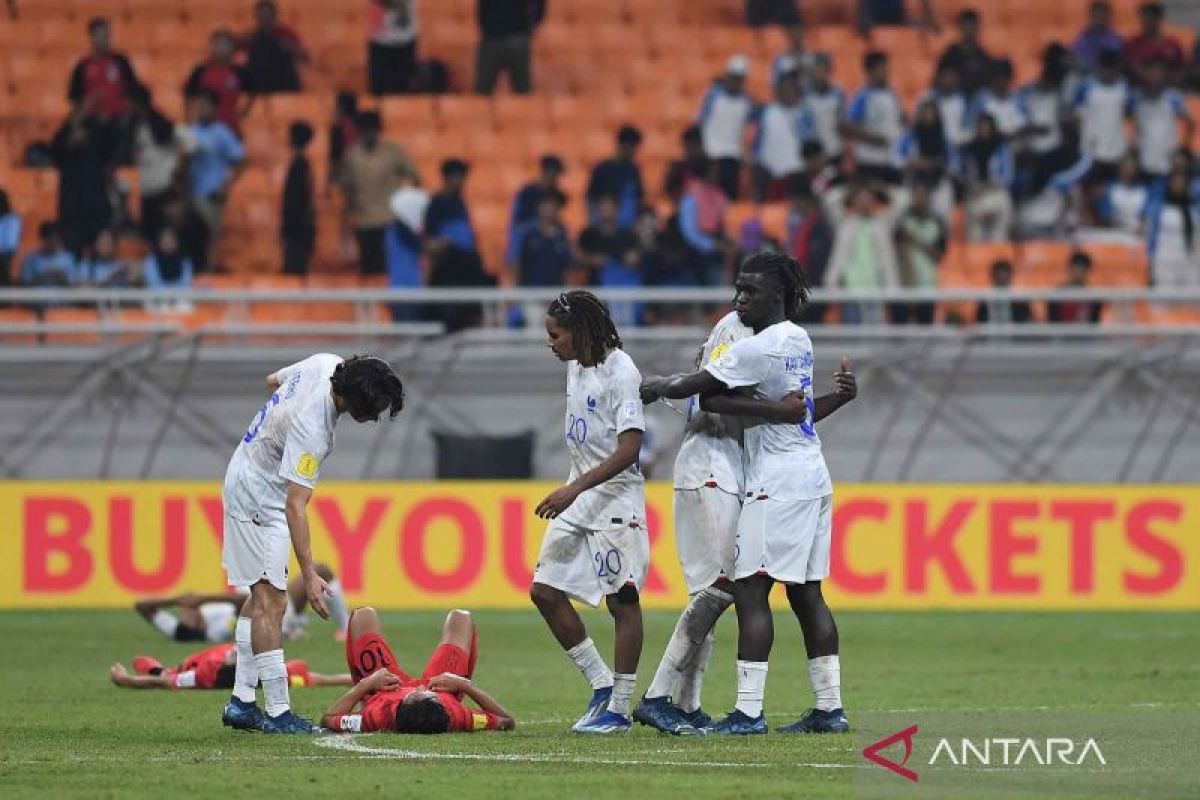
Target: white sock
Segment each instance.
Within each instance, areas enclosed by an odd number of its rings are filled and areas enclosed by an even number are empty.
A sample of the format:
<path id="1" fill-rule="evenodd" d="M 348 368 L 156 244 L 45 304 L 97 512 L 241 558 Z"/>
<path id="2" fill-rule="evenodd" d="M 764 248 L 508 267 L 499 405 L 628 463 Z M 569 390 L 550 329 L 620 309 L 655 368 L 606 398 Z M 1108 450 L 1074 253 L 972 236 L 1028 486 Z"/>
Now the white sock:
<path id="1" fill-rule="evenodd" d="M 682 710 L 688 713 L 695 711 L 701 707 L 701 693 L 703 677 L 707 667 L 710 662 L 715 645 L 715 633 L 711 630 L 705 639 L 695 660 L 683 671 L 677 704 Z"/>
<path id="2" fill-rule="evenodd" d="M 167 637 L 173 639 L 178 628 L 179 622 L 176 616 L 164 610 L 160 609 L 152 615 L 151 622 L 153 626 Z"/>
<path id="3" fill-rule="evenodd" d="M 290 709 L 290 702 L 288 680 L 283 649 L 278 649 L 257 654 L 254 658 L 262 685 L 266 704 L 266 712 L 269 717 L 276 717 Z"/>
<path id="4" fill-rule="evenodd" d="M 339 630 L 345 632 L 348 626 L 350 615 L 349 609 L 340 580 L 336 578 L 328 583 L 330 594 L 326 599 L 326 604 L 329 611 L 331 620 Z"/>
<path id="5" fill-rule="evenodd" d="M 614 686 L 614 676 L 599 653 L 593 641 L 589 637 L 579 644 L 565 652 L 571 658 L 594 689 Z"/>
<path id="6" fill-rule="evenodd" d="M 815 708 L 822 711 L 831 711 L 842 707 L 842 701 L 840 691 L 840 666 L 839 655 L 833 655 L 814 658 L 808 661 L 808 666 L 811 684 L 816 697 Z"/>
<path id="7" fill-rule="evenodd" d="M 756 719 L 762 715 L 764 693 L 769 663 L 737 660 L 737 700 L 735 708 L 752 719 Z"/>
<path id="8" fill-rule="evenodd" d="M 259 679 L 259 675 L 251 643 L 251 631 L 252 623 L 249 618 L 239 616 L 235 628 L 235 638 L 237 657 L 235 669 L 235 681 L 232 693 L 234 697 L 244 702 L 254 703 L 256 699 L 256 692 Z"/>
<path id="9" fill-rule="evenodd" d="M 679 686 L 685 674 L 697 661 L 706 638 L 721 615 L 734 602 L 731 595 L 712 587 L 707 587 L 691 597 L 680 617 L 646 694 L 647 698 L 680 697 Z"/>
<path id="10" fill-rule="evenodd" d="M 614 680 L 612 694 L 608 706 L 608 710 L 627 717 L 629 713 L 630 700 L 634 691 L 636 680 L 636 674 L 625 674 L 617 673 L 613 676 Z"/>

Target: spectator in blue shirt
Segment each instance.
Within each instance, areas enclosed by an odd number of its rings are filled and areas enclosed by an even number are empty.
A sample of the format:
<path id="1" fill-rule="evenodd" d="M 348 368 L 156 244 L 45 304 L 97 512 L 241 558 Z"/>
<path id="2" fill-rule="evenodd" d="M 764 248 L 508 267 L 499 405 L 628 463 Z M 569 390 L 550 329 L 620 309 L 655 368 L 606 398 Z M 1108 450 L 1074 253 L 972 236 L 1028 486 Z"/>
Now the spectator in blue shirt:
<path id="1" fill-rule="evenodd" d="M 164 227 L 160 232 L 154 248 L 144 261 L 143 270 L 143 279 L 148 289 L 188 289 L 192 283 L 194 271 L 192 262 L 181 250 L 178 236 L 172 228 Z"/>
<path id="2" fill-rule="evenodd" d="M 560 195 L 565 205 L 566 199 L 560 188 L 560 181 L 565 169 L 562 159 L 556 155 L 548 154 L 542 156 L 539 162 L 540 170 L 537 178 L 523 186 L 513 198 L 508 231 L 508 245 L 511 250 L 515 245 L 515 238 L 522 225 L 536 220 L 539 204 L 542 198 L 548 194 Z"/>
<path id="3" fill-rule="evenodd" d="M 14 212 L 11 207 L 8 195 L 4 190 L 0 188 L 0 286 L 8 285 L 12 282 L 11 267 L 15 254 L 20 244 L 22 229 L 22 221 L 20 216 Z"/>
<path id="4" fill-rule="evenodd" d="M 559 216 L 565 199 L 559 192 L 545 192 L 538 199 L 535 218 L 522 223 L 516 230 L 507 255 L 508 262 L 516 277 L 518 285 L 539 287 L 564 285 L 566 273 L 572 263 L 572 247 L 565 228 Z"/>
<path id="5" fill-rule="evenodd" d="M 1082 66 L 1089 71 L 1096 69 L 1100 54 L 1106 50 L 1122 51 L 1124 44 L 1123 38 L 1111 27 L 1112 15 L 1111 4 L 1106 0 L 1095 0 L 1089 7 L 1088 25 L 1079 35 L 1071 47 L 1071 52 Z"/>
<path id="6" fill-rule="evenodd" d="M 475 234 L 464 197 L 464 189 L 470 166 L 460 159 L 448 159 L 440 166 L 443 183 L 442 191 L 431 197 L 424 219 L 424 230 L 427 246 L 434 255 L 449 246 L 464 250 L 475 251 L 477 246 Z"/>
<path id="7" fill-rule="evenodd" d="M 635 220 L 644 195 L 643 184 L 639 167 L 635 159 L 642 140 L 642 134 L 637 128 L 626 125 L 619 130 L 617 137 L 617 148 L 614 157 L 605 160 L 596 166 L 592 172 L 586 194 L 589 208 L 589 219 L 597 219 L 601 197 L 616 196 L 618 204 L 618 221 L 621 226 L 630 227 Z"/>
<path id="8" fill-rule="evenodd" d="M 104 230 L 98 234 L 90 249 L 89 257 L 80 265 L 81 278 L 83 282 L 103 287 L 126 287 L 133 283 L 134 275 L 130 265 L 118 256 L 116 238 L 112 230 Z"/>
<path id="9" fill-rule="evenodd" d="M 41 287 L 60 287 L 76 285 L 82 282 L 78 264 L 74 256 L 65 246 L 60 228 L 55 222 L 44 222 L 39 228 L 40 248 L 25 256 L 21 266 L 21 283 L 26 286 Z"/>
<path id="10" fill-rule="evenodd" d="M 189 112 L 192 120 L 188 131 L 194 143 L 189 162 L 189 175 L 193 204 L 209 228 L 210 243 L 218 233 L 229 188 L 239 172 L 245 159 L 245 150 L 236 135 L 216 118 L 218 99 L 213 90 L 201 89 L 190 98 Z M 209 246 L 210 260 L 215 248 Z"/>

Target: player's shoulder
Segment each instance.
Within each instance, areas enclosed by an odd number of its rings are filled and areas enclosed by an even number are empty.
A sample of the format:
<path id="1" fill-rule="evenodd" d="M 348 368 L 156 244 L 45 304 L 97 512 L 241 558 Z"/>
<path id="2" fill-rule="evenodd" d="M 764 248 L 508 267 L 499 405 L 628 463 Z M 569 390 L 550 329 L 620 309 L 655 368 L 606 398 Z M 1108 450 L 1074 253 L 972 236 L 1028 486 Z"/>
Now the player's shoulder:
<path id="1" fill-rule="evenodd" d="M 617 348 L 611 351 L 605 359 L 603 366 L 605 374 L 613 378 L 636 378 L 640 381 L 640 371 L 631 357 L 623 349 Z"/>

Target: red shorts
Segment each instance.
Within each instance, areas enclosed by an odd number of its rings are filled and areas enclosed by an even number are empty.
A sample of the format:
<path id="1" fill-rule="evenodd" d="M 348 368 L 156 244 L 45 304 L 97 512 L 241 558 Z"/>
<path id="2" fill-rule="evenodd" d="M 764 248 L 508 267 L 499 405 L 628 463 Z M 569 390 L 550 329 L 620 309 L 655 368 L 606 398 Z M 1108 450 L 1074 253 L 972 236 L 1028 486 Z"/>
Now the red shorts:
<path id="1" fill-rule="evenodd" d="M 402 682 L 413 684 L 423 683 L 440 674 L 448 672 L 468 678 L 472 677 L 478 654 L 477 634 L 473 639 L 470 653 L 457 645 L 446 643 L 440 644 L 428 660 L 419 679 L 414 679 L 399 664 L 385 638 L 380 633 L 372 632 L 347 641 L 347 662 L 355 684 L 383 667 L 400 678 Z"/>

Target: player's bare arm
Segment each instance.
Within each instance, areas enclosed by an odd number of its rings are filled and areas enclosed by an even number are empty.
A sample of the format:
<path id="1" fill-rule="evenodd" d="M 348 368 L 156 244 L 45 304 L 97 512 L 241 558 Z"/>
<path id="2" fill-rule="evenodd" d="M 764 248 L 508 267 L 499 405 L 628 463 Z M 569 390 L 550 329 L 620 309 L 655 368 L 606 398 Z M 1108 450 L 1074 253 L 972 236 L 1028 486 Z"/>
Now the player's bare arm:
<path id="1" fill-rule="evenodd" d="M 783 424 L 797 424 L 807 421 L 809 412 L 803 392 L 794 392 L 774 401 L 756 398 L 741 392 L 724 392 L 700 397 L 701 410 L 712 413 L 756 417 Z M 857 397 L 857 387 L 855 375 L 850 371 L 844 357 L 839 370 L 834 376 L 835 390 L 815 399 L 811 418 L 814 423 L 821 421 Z"/>
<path id="2" fill-rule="evenodd" d="M 171 678 L 164 675 L 131 675 L 122 664 L 116 663 L 110 669 L 109 676 L 114 685 L 125 688 L 146 689 L 172 689 Z"/>
<path id="3" fill-rule="evenodd" d="M 428 688 L 434 691 L 456 692 L 464 694 L 472 700 L 484 711 L 495 715 L 499 722 L 498 730 L 513 730 L 516 726 L 515 718 L 497 701 L 469 679 L 452 673 L 444 673 L 431 679 Z"/>
<path id="4" fill-rule="evenodd" d="M 554 491 L 540 502 L 536 510 L 537 516 L 546 519 L 556 518 L 569 507 L 582 492 L 609 481 L 636 463 L 642 445 L 643 431 L 631 429 L 618 434 L 617 447 L 613 454 L 601 462 L 596 467 L 580 476 L 577 480 Z"/>
<path id="5" fill-rule="evenodd" d="M 648 404 L 661 399 L 682 399 L 697 395 L 711 394 L 726 391 L 726 385 L 704 369 L 696 372 L 663 377 L 654 375 L 643 380 L 640 390 L 642 402 Z"/>
<path id="6" fill-rule="evenodd" d="M 296 483 L 289 481 L 285 508 L 285 512 L 293 546 L 300 568 L 309 602 L 315 612 L 324 619 L 328 619 L 329 613 L 325 603 L 325 597 L 329 595 L 330 591 L 327 583 L 316 571 L 311 552 L 311 538 L 308 520 L 307 508 L 312 496 L 312 490 Z"/>
<path id="7" fill-rule="evenodd" d="M 282 385 L 277 373 L 273 373 L 268 375 L 265 381 L 268 392 L 272 393 L 278 390 Z"/>
<path id="8" fill-rule="evenodd" d="M 321 721 L 322 726 L 332 729 L 336 729 L 337 717 L 353 713 L 358 704 L 367 696 L 375 693 L 399 688 L 401 684 L 400 678 L 385 669 L 380 669 L 371 675 L 352 687 L 329 707 L 324 714 Z"/>

